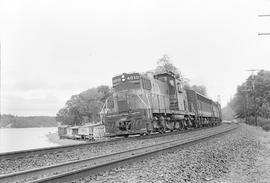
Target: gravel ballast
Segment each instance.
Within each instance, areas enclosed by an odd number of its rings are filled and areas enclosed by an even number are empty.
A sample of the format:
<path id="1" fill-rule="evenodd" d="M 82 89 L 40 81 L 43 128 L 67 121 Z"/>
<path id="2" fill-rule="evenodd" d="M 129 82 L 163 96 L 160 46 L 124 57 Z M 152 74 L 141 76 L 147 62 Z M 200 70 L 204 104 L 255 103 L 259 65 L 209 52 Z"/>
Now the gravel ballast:
<path id="1" fill-rule="evenodd" d="M 189 146 L 167 153 L 160 154 L 146 159 L 106 171 L 93 176 L 82 178 L 73 182 L 195 182 L 204 182 L 215 183 L 234 182 L 253 183 L 260 182 L 265 183 L 270 182 L 270 134 L 267 132 L 263 132 L 261 129 L 241 124 L 238 129 L 221 136 L 193 145 Z"/>
<path id="2" fill-rule="evenodd" d="M 191 137 L 195 134 L 205 133 L 214 129 L 223 128 L 227 125 L 223 125 L 213 128 L 204 129 L 197 131 L 179 134 L 175 135 L 171 135 L 160 137 L 155 137 L 148 139 L 137 139 L 131 138 L 127 140 L 122 140 L 107 142 L 100 144 L 92 144 L 88 146 L 78 147 L 80 148 L 74 148 L 64 151 L 60 151 L 48 153 L 39 153 L 35 155 L 20 157 L 9 159 L 0 159 L 0 175 L 21 171 L 29 170 L 30 169 L 37 168 L 45 166 L 49 166 L 62 163 L 89 158 L 122 151 L 151 145 L 162 142 L 165 142 L 169 140 L 180 139 Z"/>

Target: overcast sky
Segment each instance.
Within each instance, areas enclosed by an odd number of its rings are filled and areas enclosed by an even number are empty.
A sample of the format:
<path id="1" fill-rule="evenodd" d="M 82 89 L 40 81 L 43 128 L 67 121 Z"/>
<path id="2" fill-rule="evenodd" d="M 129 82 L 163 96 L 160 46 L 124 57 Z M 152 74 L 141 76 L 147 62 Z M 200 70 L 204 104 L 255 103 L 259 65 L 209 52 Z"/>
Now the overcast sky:
<path id="1" fill-rule="evenodd" d="M 42 1 L 34 0 L 24 1 L 0 0 L 1 72 L 1 112 L 25 116 L 30 115 L 49 115 L 54 116 L 71 96 L 85 90 L 102 84 L 111 85 L 111 77 L 124 72 L 141 72 L 155 68 L 157 60 L 164 54 L 168 54 L 184 76 L 190 79 L 191 84 L 201 84 L 207 87 L 208 95 L 215 100 L 220 94 L 222 106 L 226 105 L 230 98 L 235 94 L 237 85 L 241 84 L 250 74 L 246 69 L 263 69 L 270 70 L 270 36 L 258 36 L 258 32 L 270 32 L 270 17 L 258 17 L 259 14 L 270 14 L 270 0 L 185 0 L 165 1 L 151 0 L 144 1 L 136 0 L 84 0 L 68 1 L 46 0 Z"/>

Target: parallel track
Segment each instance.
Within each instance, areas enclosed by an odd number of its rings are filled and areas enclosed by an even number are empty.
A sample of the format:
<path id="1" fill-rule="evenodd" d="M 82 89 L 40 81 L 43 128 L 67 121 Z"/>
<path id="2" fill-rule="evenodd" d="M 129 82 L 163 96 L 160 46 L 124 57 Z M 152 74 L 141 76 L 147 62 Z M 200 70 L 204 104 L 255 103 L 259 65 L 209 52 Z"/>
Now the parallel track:
<path id="1" fill-rule="evenodd" d="M 223 129 L 219 129 L 211 128 L 214 129 L 206 133 L 197 134 L 192 137 L 169 141 L 145 147 L 110 154 L 103 156 L 85 159 L 56 165 L 45 167 L 38 168 L 21 172 L 14 173 L 0 176 L 0 182 L 30 182 L 62 182 L 69 181 L 77 179 L 81 177 L 88 176 L 96 172 L 106 169 L 106 168 L 116 166 L 124 162 L 134 160 L 132 159 L 140 158 L 151 155 L 154 153 L 174 148 L 192 143 L 195 143 L 201 140 L 228 132 L 238 127 L 238 125 L 226 125 Z"/>
<path id="2" fill-rule="evenodd" d="M 96 141 L 83 143 L 70 145 L 58 146 L 42 148 L 33 149 L 17 151 L 2 153 L 0 153 L 0 161 L 4 159 L 11 159 L 15 157 L 25 157 L 25 156 L 29 157 L 34 156 L 38 154 L 43 154 L 50 153 L 61 152 L 66 151 L 70 149 L 75 149 L 75 148 L 79 149 L 79 148 L 88 146 L 100 144 L 104 144 L 109 142 L 113 142 L 121 140 L 125 141 L 133 139 L 146 139 L 159 137 L 171 135 L 176 135 L 182 133 L 186 133 L 199 130 L 211 128 L 209 127 L 203 127 L 205 128 L 192 129 L 177 131 L 166 133 L 161 134 L 159 133 L 154 134 L 145 136 L 134 136 L 127 138 L 121 137 L 116 138 L 112 138 L 105 140 Z"/>

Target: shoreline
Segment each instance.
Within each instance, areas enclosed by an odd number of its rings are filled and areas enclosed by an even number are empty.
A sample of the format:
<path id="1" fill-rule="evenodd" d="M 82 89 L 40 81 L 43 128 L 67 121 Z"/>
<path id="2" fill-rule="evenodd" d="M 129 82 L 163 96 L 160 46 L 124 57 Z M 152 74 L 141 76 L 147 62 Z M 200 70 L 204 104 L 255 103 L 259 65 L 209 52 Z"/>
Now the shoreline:
<path id="1" fill-rule="evenodd" d="M 48 141 L 54 144 L 61 145 L 59 146 L 68 145 L 79 144 L 86 143 L 86 142 L 81 140 L 79 141 L 80 140 L 64 139 L 60 139 L 57 132 L 55 133 L 50 133 L 46 134 L 47 140 Z"/>
<path id="2" fill-rule="evenodd" d="M 59 126 L 48 126 L 44 127 L 38 126 L 40 127 L 36 126 L 38 127 L 0 127 L 0 129 L 16 129 L 29 128 L 56 128 Z"/>

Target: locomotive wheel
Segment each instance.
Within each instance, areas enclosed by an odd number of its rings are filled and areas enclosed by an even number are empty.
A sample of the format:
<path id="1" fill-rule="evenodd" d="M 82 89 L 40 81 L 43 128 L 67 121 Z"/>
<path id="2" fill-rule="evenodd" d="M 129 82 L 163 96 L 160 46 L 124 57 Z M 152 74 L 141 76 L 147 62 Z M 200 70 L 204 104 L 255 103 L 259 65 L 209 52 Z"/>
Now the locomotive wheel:
<path id="1" fill-rule="evenodd" d="M 166 123 L 168 123 L 164 120 L 163 120 L 159 122 L 161 123 L 160 124 L 163 131 L 164 130 L 165 132 L 166 128 Z"/>
<path id="2" fill-rule="evenodd" d="M 161 131 L 163 132 L 161 133 L 166 133 L 166 129 L 164 128 L 163 127 Z"/>
<path id="3" fill-rule="evenodd" d="M 181 128 L 186 130 L 187 129 L 187 125 L 185 121 L 183 119 L 181 122 L 182 126 L 183 127 Z"/>
<path id="4" fill-rule="evenodd" d="M 154 129 L 158 129 L 159 128 L 158 121 L 154 121 L 152 122 L 153 126 Z"/>
<path id="5" fill-rule="evenodd" d="M 166 132 L 164 128 L 162 128 L 158 130 L 160 134 L 161 133 L 162 134 Z"/>
<path id="6" fill-rule="evenodd" d="M 175 129 L 179 130 L 180 129 L 180 125 L 179 122 L 175 122 L 174 127 Z"/>
<path id="7" fill-rule="evenodd" d="M 165 121 L 165 125 L 167 129 L 172 130 L 174 129 L 174 123 L 166 122 Z"/>

